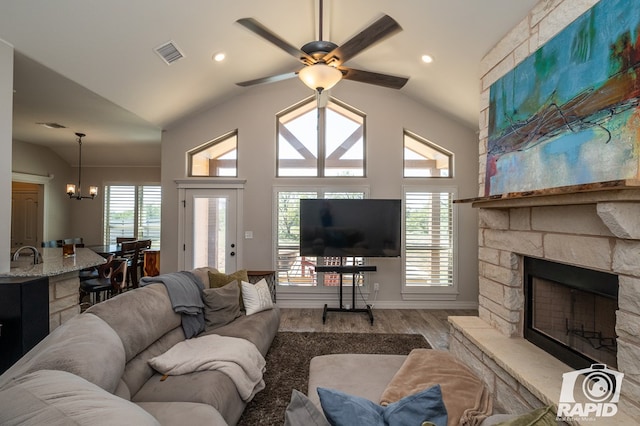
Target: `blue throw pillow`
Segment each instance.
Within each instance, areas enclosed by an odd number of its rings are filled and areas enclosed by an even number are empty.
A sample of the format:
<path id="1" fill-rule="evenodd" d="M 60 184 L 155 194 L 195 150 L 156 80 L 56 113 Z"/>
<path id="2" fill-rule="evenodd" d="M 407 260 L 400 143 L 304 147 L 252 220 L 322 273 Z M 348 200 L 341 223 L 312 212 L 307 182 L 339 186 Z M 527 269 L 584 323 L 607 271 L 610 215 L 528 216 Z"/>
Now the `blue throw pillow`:
<path id="1" fill-rule="evenodd" d="M 361 397 L 349 395 L 334 389 L 317 388 L 322 408 L 332 426 L 395 426 L 418 425 L 427 420 L 437 426 L 446 426 L 448 418 L 445 406 L 443 402 L 440 386 L 436 385 L 430 388 L 404 398 L 385 407 Z"/>

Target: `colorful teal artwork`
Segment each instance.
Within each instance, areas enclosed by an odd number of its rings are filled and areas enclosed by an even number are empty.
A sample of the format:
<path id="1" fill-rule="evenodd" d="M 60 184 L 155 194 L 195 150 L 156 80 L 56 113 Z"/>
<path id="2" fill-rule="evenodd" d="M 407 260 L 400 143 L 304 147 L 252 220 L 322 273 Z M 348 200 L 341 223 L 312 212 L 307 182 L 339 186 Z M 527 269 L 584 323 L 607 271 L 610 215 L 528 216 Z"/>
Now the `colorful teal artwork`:
<path id="1" fill-rule="evenodd" d="M 637 179 L 639 172 L 640 136 L 640 0 L 602 0 L 507 74 L 495 82 L 490 89 L 489 131 L 485 191 L 486 196 L 624 179 Z"/>

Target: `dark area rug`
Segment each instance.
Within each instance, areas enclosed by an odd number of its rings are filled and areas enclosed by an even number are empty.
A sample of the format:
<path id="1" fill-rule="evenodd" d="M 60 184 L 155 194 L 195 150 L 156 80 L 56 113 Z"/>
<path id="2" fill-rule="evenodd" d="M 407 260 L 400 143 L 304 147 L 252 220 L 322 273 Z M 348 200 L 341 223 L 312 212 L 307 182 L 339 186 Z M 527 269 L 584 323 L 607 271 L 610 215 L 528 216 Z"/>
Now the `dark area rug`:
<path id="1" fill-rule="evenodd" d="M 269 425 L 282 425 L 284 421 L 284 413 L 290 400 L 292 389 L 296 389 L 306 394 L 308 385 L 309 363 L 312 358 L 319 355 L 349 353 L 372 354 L 408 354 L 413 348 L 430 348 L 429 344 L 423 336 L 418 334 L 337 333 L 309 332 L 278 332 L 266 357 L 265 389 L 257 394 L 247 406 L 238 424 L 240 426 Z"/>

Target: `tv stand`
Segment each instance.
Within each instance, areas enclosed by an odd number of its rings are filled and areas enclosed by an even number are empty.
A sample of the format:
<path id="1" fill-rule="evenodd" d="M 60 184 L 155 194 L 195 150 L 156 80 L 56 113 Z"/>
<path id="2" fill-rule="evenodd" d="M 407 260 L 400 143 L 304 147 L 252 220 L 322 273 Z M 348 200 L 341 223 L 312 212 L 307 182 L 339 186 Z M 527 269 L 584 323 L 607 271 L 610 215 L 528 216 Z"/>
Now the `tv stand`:
<path id="1" fill-rule="evenodd" d="M 315 267 L 316 272 L 329 272 L 339 274 L 339 308 L 334 308 L 328 307 L 328 303 L 324 305 L 323 316 L 323 325 L 326 321 L 327 312 L 346 312 L 367 313 L 369 317 L 371 325 L 373 325 L 374 319 L 370 304 L 366 304 L 366 308 L 356 308 L 356 282 L 355 275 L 364 272 L 369 272 L 377 270 L 376 266 L 358 265 L 351 265 L 329 266 L 320 265 Z M 352 302 L 350 308 L 344 308 L 343 301 L 343 274 L 353 274 L 352 285 Z"/>

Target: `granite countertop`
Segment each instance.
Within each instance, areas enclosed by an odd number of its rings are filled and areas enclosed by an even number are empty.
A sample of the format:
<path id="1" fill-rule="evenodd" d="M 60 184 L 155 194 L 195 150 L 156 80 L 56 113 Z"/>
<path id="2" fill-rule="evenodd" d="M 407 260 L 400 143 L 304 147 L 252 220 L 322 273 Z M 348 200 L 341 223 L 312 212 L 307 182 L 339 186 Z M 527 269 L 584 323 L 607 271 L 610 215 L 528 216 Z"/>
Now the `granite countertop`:
<path id="1" fill-rule="evenodd" d="M 42 262 L 33 266 L 33 259 L 31 250 L 23 250 L 19 260 L 11 262 L 10 272 L 0 273 L 0 277 L 31 277 L 54 276 L 87 268 L 105 263 L 105 259 L 91 250 L 86 248 L 76 248 L 76 255 L 69 257 L 63 257 L 62 252 L 62 248 L 40 248 L 39 250 L 42 256 Z"/>

